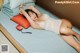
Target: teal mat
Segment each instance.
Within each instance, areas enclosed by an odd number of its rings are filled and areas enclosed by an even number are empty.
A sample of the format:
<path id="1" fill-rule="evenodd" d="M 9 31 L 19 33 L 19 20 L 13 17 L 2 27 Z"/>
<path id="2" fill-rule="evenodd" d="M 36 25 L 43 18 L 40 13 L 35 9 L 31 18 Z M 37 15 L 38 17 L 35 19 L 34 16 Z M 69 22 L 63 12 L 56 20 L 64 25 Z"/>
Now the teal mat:
<path id="1" fill-rule="evenodd" d="M 15 40 L 19 42 L 23 47 L 24 48 L 30 53 L 77 53 L 76 50 L 66 43 L 60 36 L 61 35 L 57 35 L 56 33 L 48 31 L 43 30 L 39 30 L 33 29 L 31 27 L 27 29 L 23 29 L 23 31 L 28 31 L 32 32 L 32 34 L 28 34 L 24 33 L 24 34 L 19 31 L 15 28 L 17 24 L 10 20 L 10 17 L 9 17 L 2 13 L 0 13 L 0 23 L 5 27 L 3 28 L 7 28 L 6 29 L 12 36 L 13 38 L 14 36 Z M 35 7 L 40 11 L 40 12 L 49 14 L 52 18 L 57 19 L 58 19 L 56 16 L 45 10 L 38 6 Z M 80 30 L 78 30 L 78 29 L 74 27 L 73 30 L 74 30 L 80 34 Z"/>

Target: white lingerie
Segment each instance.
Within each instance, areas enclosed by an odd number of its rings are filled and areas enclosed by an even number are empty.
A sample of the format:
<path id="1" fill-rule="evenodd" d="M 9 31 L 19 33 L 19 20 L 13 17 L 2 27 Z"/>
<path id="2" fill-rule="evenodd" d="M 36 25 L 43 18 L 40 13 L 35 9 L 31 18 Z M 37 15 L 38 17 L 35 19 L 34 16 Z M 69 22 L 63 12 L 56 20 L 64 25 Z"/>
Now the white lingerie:
<path id="1" fill-rule="evenodd" d="M 43 17 L 42 18 L 46 20 L 44 21 L 42 21 L 38 23 L 42 29 L 43 29 L 55 32 L 55 33 L 60 34 L 60 30 L 59 32 L 62 21 L 59 19 L 54 19 L 52 18 L 48 15 L 47 14 L 43 14 Z"/>

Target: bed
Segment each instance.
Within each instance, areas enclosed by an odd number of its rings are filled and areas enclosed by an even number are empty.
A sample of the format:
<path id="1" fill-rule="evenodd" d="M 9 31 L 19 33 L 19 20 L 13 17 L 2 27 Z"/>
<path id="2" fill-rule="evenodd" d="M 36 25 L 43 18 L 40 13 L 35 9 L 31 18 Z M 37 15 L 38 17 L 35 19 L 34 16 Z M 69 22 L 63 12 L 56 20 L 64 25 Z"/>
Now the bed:
<path id="1" fill-rule="evenodd" d="M 29 53 L 77 53 L 77 51 L 65 42 L 60 36 L 61 35 L 57 35 L 56 33 L 48 31 L 42 30 L 38 30 L 31 28 L 31 27 L 27 29 L 23 29 L 22 31 L 25 31 L 32 32 L 32 34 L 22 33 L 15 28 L 17 24 L 10 20 L 11 17 L 8 16 L 2 12 L 0 12 L 0 22 L 2 26 L 6 29 L 17 42 Z M 47 11 L 41 7 L 40 7 L 37 5 L 34 6 L 40 11 L 40 12 L 49 14 L 52 18 L 56 19 L 60 19 L 58 17 Z M 78 28 L 73 27 L 73 30 L 79 33 L 80 35 L 80 30 L 76 29 Z M 17 11 L 16 12 L 17 14 Z"/>

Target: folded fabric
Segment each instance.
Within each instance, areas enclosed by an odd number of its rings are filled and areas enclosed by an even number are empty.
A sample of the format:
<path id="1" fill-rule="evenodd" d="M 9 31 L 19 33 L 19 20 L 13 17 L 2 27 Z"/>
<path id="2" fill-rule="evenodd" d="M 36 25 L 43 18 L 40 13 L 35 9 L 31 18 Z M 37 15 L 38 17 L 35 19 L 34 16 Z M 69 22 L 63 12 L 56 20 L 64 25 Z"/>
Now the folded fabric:
<path id="1" fill-rule="evenodd" d="M 12 8 L 13 14 L 13 16 L 19 14 L 19 5 L 17 8 L 13 9 Z M 34 6 L 35 6 L 35 3 L 33 2 L 31 3 L 27 3 L 25 7 L 24 6 L 24 10 L 28 8 L 27 7 L 31 5 Z"/>
<path id="2" fill-rule="evenodd" d="M 11 10 L 12 9 L 13 9 L 19 6 L 20 4 L 24 3 L 35 2 L 32 0 L 9 0 Z"/>
<path id="3" fill-rule="evenodd" d="M 13 12 L 12 9 L 9 8 L 9 4 L 7 4 L 2 7 L 2 12 L 9 17 L 13 16 Z"/>
<path id="4" fill-rule="evenodd" d="M 19 14 L 19 5 L 17 8 L 13 9 L 12 10 L 9 4 L 9 3 L 8 3 L 2 7 L 2 12 L 8 16 L 9 16 L 10 19 L 12 17 Z M 30 2 L 25 4 L 27 5 L 24 7 L 24 10 L 28 8 L 27 7 L 31 5 L 34 6 L 35 6 L 35 3 L 34 2 Z"/>
<path id="5" fill-rule="evenodd" d="M 9 4 L 9 0 L 4 0 L 3 6 L 7 4 L 8 2 Z"/>

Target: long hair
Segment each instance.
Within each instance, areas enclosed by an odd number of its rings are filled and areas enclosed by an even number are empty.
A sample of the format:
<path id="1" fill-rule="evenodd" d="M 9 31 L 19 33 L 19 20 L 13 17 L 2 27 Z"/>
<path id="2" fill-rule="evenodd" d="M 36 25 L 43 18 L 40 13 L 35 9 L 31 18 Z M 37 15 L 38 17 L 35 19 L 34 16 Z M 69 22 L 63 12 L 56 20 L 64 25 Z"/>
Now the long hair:
<path id="1" fill-rule="evenodd" d="M 28 15 L 30 16 L 29 12 L 35 13 L 35 14 L 38 18 L 38 14 L 32 10 L 31 9 L 27 9 L 25 10 Z"/>

